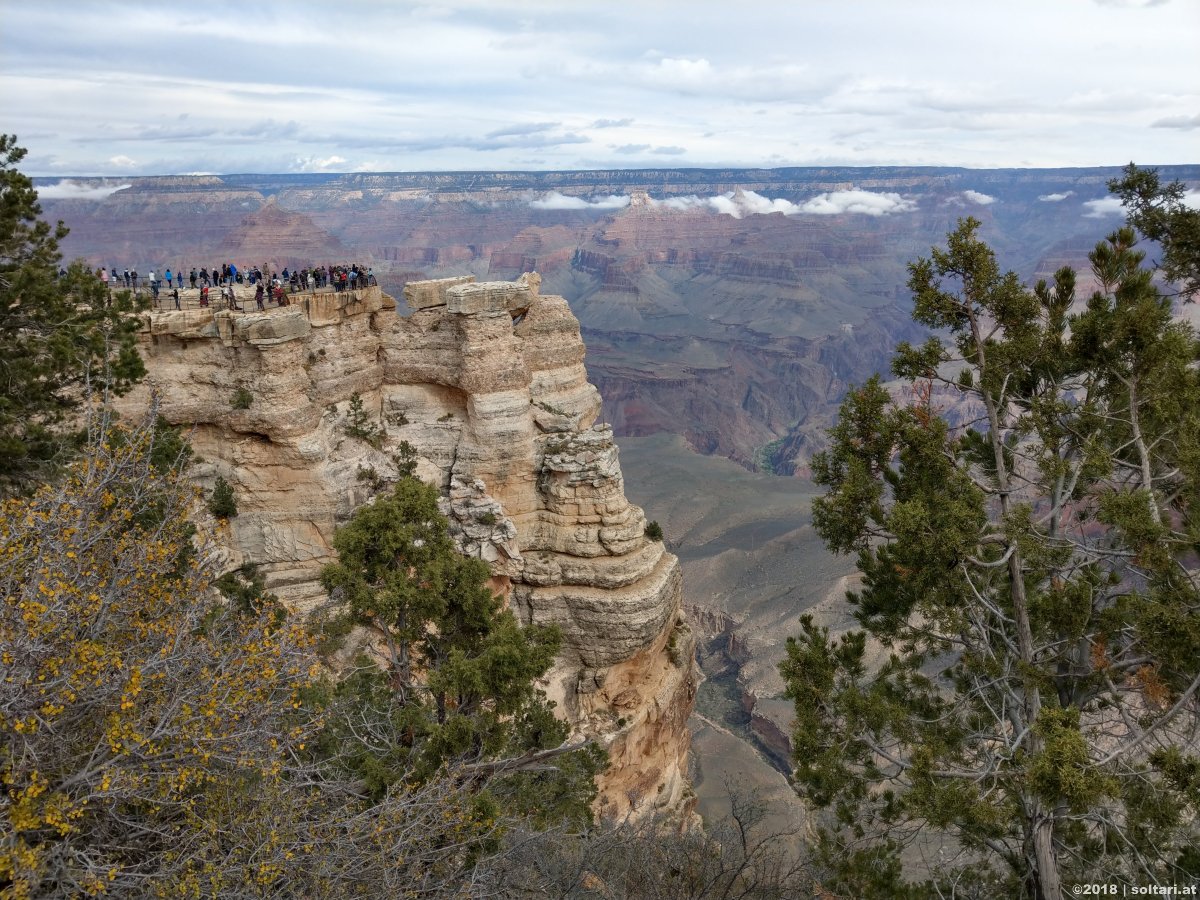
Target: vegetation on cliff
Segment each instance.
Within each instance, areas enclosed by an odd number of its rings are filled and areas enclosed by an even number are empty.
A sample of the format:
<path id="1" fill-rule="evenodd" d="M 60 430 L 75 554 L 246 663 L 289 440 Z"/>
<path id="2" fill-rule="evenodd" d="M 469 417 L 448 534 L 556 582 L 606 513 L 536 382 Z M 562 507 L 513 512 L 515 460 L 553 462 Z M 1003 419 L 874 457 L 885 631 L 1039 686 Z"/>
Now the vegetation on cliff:
<path id="1" fill-rule="evenodd" d="M 39 217 L 42 211 L 30 179 L 14 168 L 26 155 L 14 136 L 0 135 L 0 374 L 5 388 L 0 393 L 0 495 L 28 490 L 47 477 L 66 456 L 79 435 L 69 426 L 84 386 L 93 391 L 124 391 L 145 372 L 135 347 L 137 303 L 127 291 L 113 292 L 81 264 L 73 264 L 60 275 L 59 241 L 68 233 L 62 222 L 53 227 Z"/>
<path id="2" fill-rule="evenodd" d="M 354 717 L 331 720 L 322 741 L 332 749 L 354 746 L 348 764 L 374 795 L 381 795 L 400 779 L 429 780 L 450 765 L 458 765 L 460 775 L 491 783 L 488 791 L 502 798 L 505 813 L 526 815 L 545 823 L 570 819 L 582 825 L 591 820 L 588 805 L 595 796 L 594 780 L 604 756 L 593 747 L 568 742 L 568 725 L 556 718 L 537 682 L 551 668 L 561 640 L 556 626 L 530 625 L 522 628 L 490 586 L 488 565 L 457 552 L 435 488 L 408 474 L 356 514 L 334 539 L 339 558 L 321 574 L 334 611 L 364 630 L 379 652 L 359 657 L 352 674 L 337 686 L 338 695 L 348 700 Z M 361 740 L 366 721 L 376 729 L 369 740 Z"/>
<path id="3" fill-rule="evenodd" d="M 189 518 L 198 496 L 175 466 L 156 467 L 156 430 L 150 423 L 123 429 L 101 417 L 93 419 L 85 449 L 60 480 L 25 499 L 6 500 L 0 520 L 0 635 L 5 675 L 0 692 L 0 879 L 9 897 L 80 896 L 276 895 L 284 885 L 307 885 L 311 897 L 357 891 L 377 883 L 403 889 L 427 877 L 450 877 L 476 842 L 495 831 L 496 822 L 479 818 L 466 784 L 444 776 L 417 784 L 401 781 L 382 795 L 370 796 L 344 770 L 345 747 L 325 755 L 313 752 L 339 707 L 315 704 L 322 670 L 306 627 L 259 593 L 256 602 L 227 603 L 214 590 L 213 535 L 197 531 Z"/>
<path id="4" fill-rule="evenodd" d="M 191 520 L 202 499 L 180 470 L 187 458 L 176 436 L 148 420 L 128 428 L 110 421 L 102 409 L 90 421 L 86 446 L 57 482 L 4 504 L 0 525 L 0 638 L 5 676 L 0 685 L 0 879 L 6 896 L 259 896 L 464 895 L 482 871 L 514 871 L 513 849 L 547 826 L 587 827 L 600 755 L 591 748 L 561 747 L 565 732 L 534 685 L 553 657 L 557 637 L 550 628 L 522 631 L 487 588 L 487 568 L 454 553 L 432 489 L 411 478 L 361 513 L 339 539 L 345 556 L 327 575 L 358 620 L 390 616 L 396 652 L 398 609 L 409 609 L 407 640 L 422 679 L 365 661 L 344 682 L 332 683 L 307 620 L 284 610 L 255 577 L 217 576 L 217 535 Z M 408 553 L 400 567 L 384 570 L 382 554 Z M 356 578 L 363 570 L 377 576 L 387 587 Z"/>
<path id="5" fill-rule="evenodd" d="M 828 451 L 814 459 L 814 479 L 829 490 L 814 506 L 814 525 L 832 551 L 857 554 L 863 588 L 849 597 L 862 629 L 834 638 L 806 616 L 781 668 L 797 712 L 794 746 L 798 787 L 826 815 L 819 846 L 833 889 L 851 896 L 925 896 L 936 887 L 968 894 L 1056 898 L 1073 882 L 1185 884 L 1200 878 L 1200 759 L 1193 736 L 1200 725 L 1200 590 L 1194 560 L 1200 533 L 1200 343 L 1190 327 L 1175 321 L 1127 227 L 1115 232 L 1089 255 L 1099 289 L 1073 314 L 1075 274 L 1067 268 L 1029 292 L 999 266 L 968 218 L 928 257 L 909 266 L 916 320 L 949 336 L 899 348 L 892 368 L 908 387 L 897 397 L 875 377 L 846 396 Z M 928 882 L 908 882 L 900 855 L 917 845 L 929 851 Z M 952 427 L 941 413 L 953 398 L 963 424 Z"/>

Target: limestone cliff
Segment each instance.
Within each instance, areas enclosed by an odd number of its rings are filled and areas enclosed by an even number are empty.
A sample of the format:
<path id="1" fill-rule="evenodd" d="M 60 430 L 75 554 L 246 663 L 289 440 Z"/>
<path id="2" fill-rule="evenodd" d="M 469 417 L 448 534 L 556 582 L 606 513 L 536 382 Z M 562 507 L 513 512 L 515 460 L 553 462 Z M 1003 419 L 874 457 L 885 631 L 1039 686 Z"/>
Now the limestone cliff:
<path id="1" fill-rule="evenodd" d="M 654 810 L 687 811 L 691 793 L 686 782 L 687 724 L 695 691 L 694 641 L 681 608 L 681 578 L 677 559 L 644 535 L 644 513 L 627 502 L 611 428 L 598 422 L 600 394 L 587 380 L 579 325 L 562 297 L 540 295 L 536 273 L 515 282 L 474 283 L 472 276 L 408 284 L 405 292 L 412 314 L 399 316 L 394 300 L 375 287 L 355 292 L 306 294 L 293 306 L 261 312 L 193 310 L 148 313 L 142 350 L 150 375 L 128 404 L 146 404 L 151 389 L 160 392 L 162 415 L 172 423 L 192 426 L 197 478 L 210 483 L 221 475 L 234 487 L 239 513 L 231 522 L 232 553 L 259 566 L 270 588 L 293 608 L 306 609 L 322 599 L 318 570 L 331 559 L 332 533 L 396 471 L 391 454 L 405 440 L 418 451 L 418 475 L 441 486 L 453 530 L 462 549 L 489 562 L 497 586 L 524 622 L 556 622 L 564 631 L 564 649 L 549 677 L 548 691 L 568 720 L 609 749 L 612 765 L 601 781 L 600 813 L 617 816 Z"/>

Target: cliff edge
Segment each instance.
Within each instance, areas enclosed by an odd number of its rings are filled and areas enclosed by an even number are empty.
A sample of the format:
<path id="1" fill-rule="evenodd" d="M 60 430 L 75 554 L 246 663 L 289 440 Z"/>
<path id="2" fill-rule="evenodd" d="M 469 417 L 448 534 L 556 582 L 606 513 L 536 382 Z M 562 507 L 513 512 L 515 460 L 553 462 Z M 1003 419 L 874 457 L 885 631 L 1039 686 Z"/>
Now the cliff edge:
<path id="1" fill-rule="evenodd" d="M 404 440 L 418 451 L 418 476 L 439 486 L 459 547 L 491 565 L 494 585 L 524 622 L 557 622 L 565 638 L 546 690 L 566 720 L 610 751 L 610 767 L 600 780 L 599 815 L 688 814 L 693 797 L 686 779 L 689 717 L 695 696 L 694 640 L 681 607 L 681 577 L 677 559 L 644 534 L 644 514 L 626 500 L 612 429 L 597 422 L 601 396 L 587 378 L 578 322 L 562 297 L 540 295 L 540 277 L 531 272 L 515 282 L 475 283 L 472 276 L 411 283 L 404 289 L 411 315 L 398 315 L 395 301 L 374 286 L 358 291 L 302 293 L 290 306 L 259 312 L 190 310 L 147 313 L 141 349 L 150 375 L 125 404 L 144 407 L 155 390 L 167 421 L 192 428 L 196 477 L 210 485 L 220 475 L 233 486 L 239 513 L 229 524 L 234 563 L 256 563 L 269 588 L 293 609 L 307 609 L 324 599 L 317 575 L 331 558 L 333 531 L 395 474 L 393 454 Z"/>

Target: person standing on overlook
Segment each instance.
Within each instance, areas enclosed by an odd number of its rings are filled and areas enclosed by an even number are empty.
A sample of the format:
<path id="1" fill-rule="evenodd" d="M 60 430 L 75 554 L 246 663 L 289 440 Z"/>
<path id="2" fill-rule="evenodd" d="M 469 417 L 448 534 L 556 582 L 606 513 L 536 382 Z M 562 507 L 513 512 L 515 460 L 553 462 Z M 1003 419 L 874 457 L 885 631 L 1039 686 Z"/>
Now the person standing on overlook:
<path id="1" fill-rule="evenodd" d="M 170 268 L 167 268 L 164 274 L 164 277 L 168 285 L 168 289 L 171 289 L 173 287 L 172 282 L 172 272 Z"/>

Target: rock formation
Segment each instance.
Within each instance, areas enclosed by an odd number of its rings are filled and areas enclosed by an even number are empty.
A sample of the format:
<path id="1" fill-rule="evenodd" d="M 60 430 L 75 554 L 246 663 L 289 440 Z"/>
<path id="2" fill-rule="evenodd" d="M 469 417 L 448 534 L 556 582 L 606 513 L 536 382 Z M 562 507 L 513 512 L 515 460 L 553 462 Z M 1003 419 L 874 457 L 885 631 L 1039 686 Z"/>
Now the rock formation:
<path id="1" fill-rule="evenodd" d="M 239 512 L 229 525 L 234 562 L 255 562 L 272 590 L 294 609 L 307 609 L 324 598 L 317 573 L 331 559 L 333 530 L 396 473 L 392 455 L 404 440 L 418 451 L 418 476 L 442 486 L 446 514 L 461 548 L 490 564 L 494 582 L 523 622 L 557 622 L 565 643 L 546 688 L 570 723 L 608 748 L 612 764 L 601 780 L 600 814 L 618 816 L 659 810 L 688 813 L 691 793 L 686 780 L 687 724 L 695 693 L 694 640 L 681 608 L 681 578 L 677 559 L 644 535 L 644 513 L 626 500 L 611 427 L 597 422 L 601 396 L 587 378 L 578 323 L 562 297 L 540 295 L 540 277 L 531 273 L 514 282 L 475 283 L 473 276 L 410 283 L 404 291 L 412 314 L 403 317 L 381 289 L 303 294 L 292 306 L 260 312 L 193 310 L 148 313 L 142 349 L 150 375 L 126 403 L 144 405 L 155 389 L 167 421 L 192 427 L 196 476 L 210 485 L 220 475 L 233 486 Z"/>

